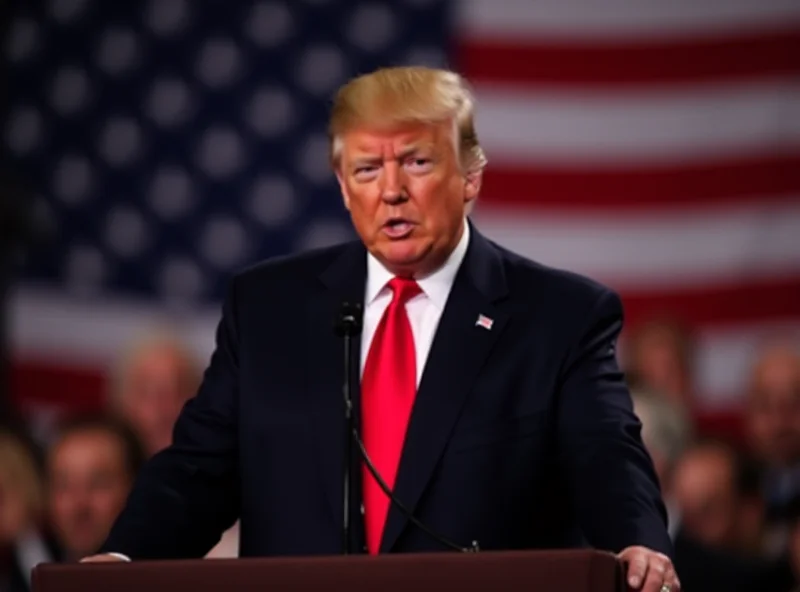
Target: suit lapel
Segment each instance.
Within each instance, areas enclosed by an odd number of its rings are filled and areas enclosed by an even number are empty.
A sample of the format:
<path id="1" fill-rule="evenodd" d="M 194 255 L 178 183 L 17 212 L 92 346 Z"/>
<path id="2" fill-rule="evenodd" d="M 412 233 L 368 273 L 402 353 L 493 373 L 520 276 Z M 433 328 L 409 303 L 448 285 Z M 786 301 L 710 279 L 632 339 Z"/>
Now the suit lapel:
<path id="1" fill-rule="evenodd" d="M 305 376 L 307 383 L 308 409 L 311 415 L 312 435 L 317 452 L 323 487 L 335 522 L 340 525 L 343 505 L 342 489 L 344 442 L 344 401 L 342 387 L 344 379 L 343 358 L 343 339 L 334 333 L 334 322 L 343 302 L 359 303 L 363 302 L 366 277 L 366 251 L 360 243 L 347 245 L 344 251 L 320 277 L 320 290 L 312 296 L 308 309 L 305 340 L 307 349 Z M 360 399 L 359 360 L 360 340 L 359 336 L 354 338 L 351 365 L 353 380 L 352 389 L 353 401 L 357 410 Z M 353 484 L 359 482 L 357 475 L 353 475 Z"/>
<path id="2" fill-rule="evenodd" d="M 432 476 L 467 397 L 486 359 L 508 321 L 508 315 L 497 308 L 497 304 L 507 293 L 502 262 L 495 248 L 471 227 L 470 246 L 456 278 L 438 326 L 425 367 L 416 398 L 409 425 L 394 492 L 412 513 Z M 381 552 L 390 552 L 407 523 L 407 518 L 393 505 L 388 515 L 381 546 Z M 490 329 L 475 324 L 481 314 L 492 321 Z"/>

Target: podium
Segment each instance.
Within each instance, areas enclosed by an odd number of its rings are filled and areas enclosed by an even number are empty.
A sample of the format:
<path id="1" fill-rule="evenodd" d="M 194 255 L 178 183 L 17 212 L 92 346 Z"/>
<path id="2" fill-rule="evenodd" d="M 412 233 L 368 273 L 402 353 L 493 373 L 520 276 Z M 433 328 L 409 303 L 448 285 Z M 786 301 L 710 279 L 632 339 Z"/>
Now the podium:
<path id="1" fill-rule="evenodd" d="M 41 564 L 33 570 L 33 592 L 163 592 L 190 590 L 194 592 L 228 591 L 235 592 L 345 590 L 349 592 L 441 592 L 450 588 L 462 592 L 494 591 L 515 592 L 624 592 L 626 588 L 622 563 L 611 553 L 585 550 L 558 551 L 495 551 L 464 554 L 450 553 L 337 556 L 292 558 L 263 558 L 145 561 L 107 564 Z"/>

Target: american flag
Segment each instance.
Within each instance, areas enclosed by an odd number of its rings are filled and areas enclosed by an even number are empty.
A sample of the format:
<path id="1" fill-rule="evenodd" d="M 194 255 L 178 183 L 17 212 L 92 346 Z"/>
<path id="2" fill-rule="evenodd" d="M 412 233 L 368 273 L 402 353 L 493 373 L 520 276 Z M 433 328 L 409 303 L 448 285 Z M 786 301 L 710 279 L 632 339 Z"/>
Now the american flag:
<path id="1" fill-rule="evenodd" d="M 493 319 L 490 318 L 482 314 L 479 314 L 475 325 L 483 328 L 487 330 L 491 330 L 493 323 Z"/>
<path id="2" fill-rule="evenodd" d="M 795 0 L 547 0 L 264 1 L 158 0 L 125 3 L 94 0 L 17 1 L 5 50 L 9 68 L 9 110 L 3 126 L 5 156 L 34 187 L 40 214 L 58 227 L 54 244 L 32 255 L 12 303 L 13 341 L 18 389 L 44 400 L 54 394 L 85 400 L 100 392 L 102 368 L 140 328 L 170 319 L 203 357 L 211 351 L 220 295 L 231 272 L 261 258 L 347 239 L 353 235 L 327 165 L 324 130 L 331 94 L 347 78 L 385 64 L 418 63 L 455 67 L 472 81 L 478 100 L 477 127 L 490 162 L 475 219 L 479 229 L 508 247 L 544 263 L 586 273 L 622 293 L 629 327 L 661 311 L 679 314 L 699 330 L 697 391 L 707 409 L 735 407 L 760 338 L 776 329 L 800 333 L 800 4 Z"/>

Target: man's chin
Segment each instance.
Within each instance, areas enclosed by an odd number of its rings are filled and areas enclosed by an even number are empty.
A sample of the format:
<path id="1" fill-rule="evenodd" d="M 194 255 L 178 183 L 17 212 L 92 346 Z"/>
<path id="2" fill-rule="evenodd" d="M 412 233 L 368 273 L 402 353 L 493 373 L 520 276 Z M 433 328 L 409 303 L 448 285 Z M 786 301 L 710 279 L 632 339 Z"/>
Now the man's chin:
<path id="1" fill-rule="evenodd" d="M 425 269 L 428 251 L 417 248 L 398 248 L 398 245 L 393 245 L 393 247 L 388 249 L 383 250 L 379 257 L 384 266 L 396 274 L 410 274 L 417 273 Z"/>

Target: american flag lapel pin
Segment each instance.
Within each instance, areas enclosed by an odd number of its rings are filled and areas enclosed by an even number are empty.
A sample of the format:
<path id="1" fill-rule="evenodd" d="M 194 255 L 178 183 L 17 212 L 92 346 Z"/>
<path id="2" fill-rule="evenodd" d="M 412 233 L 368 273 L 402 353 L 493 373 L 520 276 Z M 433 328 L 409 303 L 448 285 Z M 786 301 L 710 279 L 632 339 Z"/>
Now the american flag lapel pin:
<path id="1" fill-rule="evenodd" d="M 479 326 L 487 330 L 491 330 L 494 320 L 482 314 L 479 314 L 475 324 L 475 326 Z"/>

